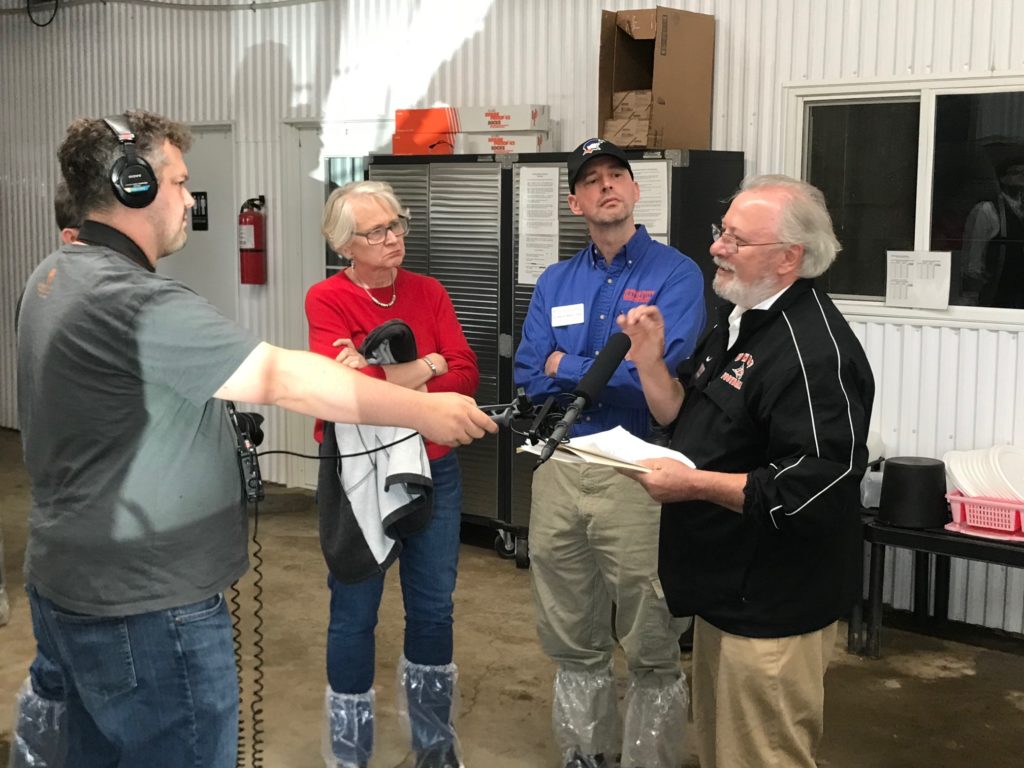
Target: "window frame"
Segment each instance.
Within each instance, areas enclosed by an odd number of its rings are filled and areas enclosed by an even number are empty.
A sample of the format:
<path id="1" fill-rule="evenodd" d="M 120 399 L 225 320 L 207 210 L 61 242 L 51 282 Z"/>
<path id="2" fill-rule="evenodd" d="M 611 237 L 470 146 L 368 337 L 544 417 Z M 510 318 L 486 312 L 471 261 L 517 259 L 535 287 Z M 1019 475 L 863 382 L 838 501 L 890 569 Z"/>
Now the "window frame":
<path id="1" fill-rule="evenodd" d="M 927 250 L 930 244 L 931 226 L 934 131 L 936 97 L 946 95 L 965 95 L 1024 91 L 1024 73 L 995 76 L 983 76 L 833 81 L 811 84 L 804 82 L 783 84 L 784 120 L 783 168 L 785 173 L 800 178 L 805 178 L 808 108 L 813 105 L 901 99 L 919 102 L 920 112 L 914 238 L 914 250 Z M 1024 330 L 1024 310 L 999 307 L 951 305 L 945 310 L 925 310 L 886 306 L 884 300 L 850 298 L 846 294 L 834 301 L 847 318 L 862 322 L 892 323 L 933 327 L 973 328 L 1016 331 Z"/>

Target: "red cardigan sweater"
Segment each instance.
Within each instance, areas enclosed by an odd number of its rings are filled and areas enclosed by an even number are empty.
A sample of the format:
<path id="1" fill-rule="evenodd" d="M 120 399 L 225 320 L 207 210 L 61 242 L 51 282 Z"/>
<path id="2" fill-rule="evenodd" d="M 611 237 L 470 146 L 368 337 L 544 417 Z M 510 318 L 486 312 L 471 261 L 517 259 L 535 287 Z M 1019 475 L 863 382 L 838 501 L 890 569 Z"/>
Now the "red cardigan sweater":
<path id="1" fill-rule="evenodd" d="M 432 392 L 454 391 L 470 396 L 475 393 L 479 380 L 476 356 L 466 339 L 449 296 L 441 283 L 433 278 L 398 268 L 395 285 L 396 301 L 391 307 L 383 308 L 373 303 L 361 287 L 352 282 L 347 272 L 343 271 L 312 286 L 306 295 L 305 310 L 309 328 L 309 349 L 334 360 L 340 350 L 332 345 L 338 338 L 350 338 L 357 350 L 369 332 L 387 320 L 400 318 L 412 329 L 420 357 L 435 352 L 443 355 L 448 364 L 448 372 L 427 381 L 427 389 Z M 434 461 L 448 453 L 450 448 L 425 441 L 428 458 Z M 358 370 L 383 381 L 386 377 L 382 366 L 370 365 Z M 386 303 L 392 298 L 392 287 L 371 289 L 378 300 Z M 318 442 L 322 439 L 322 422 L 317 421 L 314 435 Z"/>

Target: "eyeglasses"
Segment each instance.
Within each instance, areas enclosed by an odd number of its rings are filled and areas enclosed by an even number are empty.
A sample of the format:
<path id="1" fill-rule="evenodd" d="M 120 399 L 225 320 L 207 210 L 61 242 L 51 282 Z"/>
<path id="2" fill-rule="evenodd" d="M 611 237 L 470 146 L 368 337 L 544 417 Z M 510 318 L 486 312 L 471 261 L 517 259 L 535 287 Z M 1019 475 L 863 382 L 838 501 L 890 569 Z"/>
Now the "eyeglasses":
<path id="1" fill-rule="evenodd" d="M 399 216 L 389 224 L 385 226 L 379 226 L 367 232 L 354 232 L 354 234 L 364 237 L 369 245 L 376 245 L 385 242 L 389 230 L 397 238 L 403 237 L 408 233 L 410 226 L 409 219 L 404 216 Z"/>
<path id="2" fill-rule="evenodd" d="M 737 253 L 740 248 L 746 247 L 780 245 L 789 245 L 784 241 L 778 241 L 754 243 L 744 241 L 731 234 L 725 233 L 719 225 L 715 224 L 711 224 L 711 231 L 713 243 L 721 241 L 726 248 L 728 253 L 733 254 Z"/>

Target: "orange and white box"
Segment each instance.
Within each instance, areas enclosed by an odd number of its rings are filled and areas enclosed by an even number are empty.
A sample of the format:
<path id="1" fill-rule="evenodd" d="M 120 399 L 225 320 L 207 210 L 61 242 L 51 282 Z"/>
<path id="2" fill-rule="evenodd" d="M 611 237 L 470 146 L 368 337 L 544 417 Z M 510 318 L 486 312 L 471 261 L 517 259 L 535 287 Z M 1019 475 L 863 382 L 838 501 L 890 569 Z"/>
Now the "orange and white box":
<path id="1" fill-rule="evenodd" d="M 547 132 L 520 132 L 518 133 L 500 133 L 491 134 L 469 133 L 463 133 L 455 135 L 455 154 L 504 154 L 541 152 L 547 150 Z"/>
<path id="2" fill-rule="evenodd" d="M 429 133 L 413 131 L 402 131 L 392 134 L 392 154 L 397 155 L 452 155 L 455 150 L 455 135 L 449 132 L 439 133 Z"/>
<path id="3" fill-rule="evenodd" d="M 412 131 L 426 133 L 488 133 L 508 131 L 547 131 L 549 126 L 549 115 L 547 105 L 505 105 L 489 107 L 441 107 L 417 109 L 399 109 L 395 111 L 395 132 Z"/>

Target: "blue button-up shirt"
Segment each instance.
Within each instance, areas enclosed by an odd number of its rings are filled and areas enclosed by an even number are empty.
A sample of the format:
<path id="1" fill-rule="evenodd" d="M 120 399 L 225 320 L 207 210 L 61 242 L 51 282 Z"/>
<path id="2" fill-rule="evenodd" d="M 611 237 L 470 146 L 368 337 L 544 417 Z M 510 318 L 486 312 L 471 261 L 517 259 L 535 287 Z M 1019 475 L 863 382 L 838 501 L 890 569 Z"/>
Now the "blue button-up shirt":
<path id="1" fill-rule="evenodd" d="M 665 320 L 665 363 L 671 372 L 692 353 L 705 321 L 702 275 L 698 266 L 677 250 L 651 239 L 644 226 L 638 226 L 634 235 L 609 264 L 591 243 L 571 259 L 548 267 L 538 280 L 522 330 L 522 339 L 515 356 L 515 381 L 538 406 L 550 395 L 570 394 L 612 334 L 618 331 L 616 316 L 644 303 L 657 306 Z M 626 360 L 618 366 L 596 404 L 583 412 L 572 430 L 573 436 L 595 433 L 621 425 L 636 436 L 647 437 L 652 424 L 635 366 Z M 553 326 L 553 312 L 557 309 L 582 304 L 582 312 L 567 312 L 573 321 L 566 325 Z M 564 352 L 554 379 L 543 372 L 547 358 L 555 349 Z"/>

